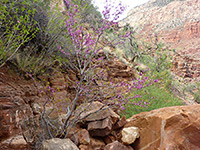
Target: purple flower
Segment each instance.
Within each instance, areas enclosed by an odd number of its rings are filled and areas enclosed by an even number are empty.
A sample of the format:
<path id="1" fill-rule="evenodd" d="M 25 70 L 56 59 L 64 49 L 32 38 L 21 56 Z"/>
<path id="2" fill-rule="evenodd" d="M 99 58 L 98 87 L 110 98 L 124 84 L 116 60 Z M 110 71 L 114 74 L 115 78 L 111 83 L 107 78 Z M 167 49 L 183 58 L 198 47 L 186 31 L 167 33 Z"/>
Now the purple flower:
<path id="1" fill-rule="evenodd" d="M 152 82 L 156 83 L 160 80 L 158 79 L 157 79 Z"/>
<path id="2" fill-rule="evenodd" d="M 120 107 L 121 109 L 122 110 L 126 109 L 122 106 Z"/>

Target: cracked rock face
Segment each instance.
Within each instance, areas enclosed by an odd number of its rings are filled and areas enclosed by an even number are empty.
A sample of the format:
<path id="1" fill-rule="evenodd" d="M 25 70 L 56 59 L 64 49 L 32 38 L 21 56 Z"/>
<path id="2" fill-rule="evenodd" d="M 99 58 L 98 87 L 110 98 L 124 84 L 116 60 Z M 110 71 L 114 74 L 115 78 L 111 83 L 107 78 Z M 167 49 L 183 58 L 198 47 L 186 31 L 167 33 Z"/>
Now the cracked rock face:
<path id="1" fill-rule="evenodd" d="M 140 131 L 140 137 L 133 145 L 134 149 L 143 150 L 155 149 L 164 150 L 168 149 L 171 150 L 177 149 L 192 150 L 192 149 L 196 150 L 200 149 L 200 141 L 199 143 L 200 135 L 200 105 L 192 105 L 190 106 L 182 106 L 163 108 L 155 110 L 148 112 L 141 113 L 133 116 L 127 120 L 129 122 L 124 127 L 138 127 Z"/>
<path id="2" fill-rule="evenodd" d="M 152 0 L 147 3 L 143 5 L 134 8 L 129 12 L 128 17 L 121 22 L 121 24 L 129 23 L 135 29 L 138 34 L 138 38 L 148 41 L 155 39 L 155 34 L 160 42 L 167 44 L 171 48 L 176 50 L 177 53 L 174 57 L 174 64 L 178 64 L 175 69 L 173 69 L 176 75 L 183 77 L 194 78 L 198 78 L 200 81 L 200 14 L 200 0 Z M 181 67 L 181 62 L 185 62 L 188 64 L 187 73 Z M 177 56 L 180 58 L 179 61 L 176 60 Z M 191 59 L 195 64 L 190 63 Z"/>
<path id="3" fill-rule="evenodd" d="M 13 75 L 9 74 L 9 71 L 4 68 L 4 71 L 0 70 L 1 74 L 0 75 L 0 143 L 9 138 L 16 135 L 21 132 L 20 125 L 22 121 L 28 119 L 29 117 L 33 117 L 33 112 L 31 106 L 38 98 L 37 95 L 37 91 L 34 87 L 34 84 L 30 82 L 25 80 L 21 80 L 20 78 L 15 75 Z"/>

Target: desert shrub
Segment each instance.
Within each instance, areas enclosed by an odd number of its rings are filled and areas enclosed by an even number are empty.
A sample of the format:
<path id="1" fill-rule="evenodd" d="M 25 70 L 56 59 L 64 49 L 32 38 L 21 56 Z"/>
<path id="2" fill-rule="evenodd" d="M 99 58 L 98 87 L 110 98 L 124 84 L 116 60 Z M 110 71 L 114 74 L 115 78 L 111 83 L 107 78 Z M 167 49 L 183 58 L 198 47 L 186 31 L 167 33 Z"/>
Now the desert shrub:
<path id="1" fill-rule="evenodd" d="M 125 109 L 122 113 L 127 117 L 125 118 L 129 118 L 135 114 L 137 114 L 143 112 L 149 111 L 160 108 L 174 106 L 178 106 L 183 105 L 183 101 L 180 99 L 175 95 L 168 90 L 166 88 L 162 87 L 160 83 L 151 86 L 141 90 L 135 91 L 132 93 L 131 94 L 135 95 L 136 93 L 142 96 L 135 99 L 131 102 L 136 103 L 133 105 L 129 105 L 129 107 Z M 142 101 L 143 105 L 139 105 Z M 162 80 L 158 81 L 161 82 Z"/>
<path id="2" fill-rule="evenodd" d="M 194 93 L 194 100 L 198 103 L 200 103 L 200 90 L 198 88 L 198 91 Z"/>
<path id="3" fill-rule="evenodd" d="M 138 63 L 142 63 L 148 66 L 152 71 L 153 72 L 162 72 L 162 71 L 170 69 L 171 65 L 171 58 L 169 53 L 173 50 L 168 49 L 165 45 L 159 42 L 158 43 L 157 37 L 155 37 L 155 41 L 151 43 L 143 42 L 142 40 L 138 40 L 136 37 L 136 32 L 134 32 L 132 26 L 131 28 L 129 24 L 127 24 L 123 27 L 117 28 L 113 27 L 106 32 L 107 34 L 103 37 L 107 43 L 109 45 L 114 48 L 113 53 L 115 53 L 121 59 L 126 61 L 129 65 L 133 67 Z"/>
<path id="4" fill-rule="evenodd" d="M 28 0 L 26 1 L 15 1 L 3 0 L 0 2 L 1 4 L 0 17 L 1 22 L 0 31 L 1 35 L 0 46 L 0 66 L 4 65 L 6 61 L 9 61 L 13 63 L 16 63 L 16 54 L 20 53 L 20 56 L 22 53 L 25 57 L 27 52 L 31 57 L 38 55 L 36 56 L 38 57 L 40 53 L 44 48 L 46 45 L 45 41 L 46 41 L 44 32 L 43 31 L 47 26 L 48 21 L 47 16 L 44 11 L 40 6 L 33 2 Z M 21 68 L 20 64 L 16 65 L 19 69 Z M 29 47 L 33 47 L 34 45 L 34 51 L 33 49 L 29 49 Z"/>
<path id="5" fill-rule="evenodd" d="M 14 55 L 14 54 L 18 52 L 22 45 L 28 41 L 35 36 L 36 31 L 37 33 L 38 28 L 35 26 L 37 23 L 35 20 L 31 20 L 29 16 L 35 15 L 33 14 L 36 12 L 28 8 L 24 6 L 28 6 L 23 3 L 21 2 L 12 1 L 14 2 L 8 1 L 1 1 L 1 26 L 0 30 L 1 34 L 1 61 L 1 65 L 5 63 L 5 61 L 10 60 Z"/>
<path id="6" fill-rule="evenodd" d="M 200 83 L 196 83 L 196 89 L 194 93 L 194 100 L 198 103 L 200 103 Z"/>
<path id="7" fill-rule="evenodd" d="M 56 8 L 52 11 L 50 10 L 49 1 L 46 2 L 38 0 L 34 1 L 27 0 L 23 1 L 16 1 L 2 0 L 1 3 L 1 16 L 0 18 L 2 23 L 0 30 L 1 34 L 0 49 L 1 47 L 0 64 L 3 65 L 7 60 L 17 67 L 23 74 L 30 73 L 37 76 L 46 70 L 50 67 L 52 67 L 55 61 L 55 55 L 58 55 L 57 51 L 58 45 L 65 43 L 65 47 L 68 44 L 66 40 L 65 35 L 62 34 L 65 29 L 64 26 L 65 24 L 63 15 L 60 12 L 58 8 Z"/>
<path id="8" fill-rule="evenodd" d="M 157 38 L 156 36 L 154 42 L 150 43 L 139 40 L 136 37 L 136 33 L 132 30 L 134 29 L 128 25 L 130 24 L 127 24 L 123 27 L 117 29 L 119 30 L 116 30 L 112 28 L 107 32 L 106 36 L 103 37 L 108 44 L 113 48 L 112 52 L 131 67 L 135 68 L 139 71 L 144 71 L 146 70 L 141 70 L 141 65 L 145 67 L 147 71 L 147 67 L 151 71 L 148 71 L 149 75 L 150 75 L 155 79 L 159 78 L 163 78 L 166 83 L 167 83 L 171 82 L 172 78 L 171 72 L 170 70 L 172 66 L 172 62 L 171 53 L 173 53 L 173 50 L 171 50 L 166 46 L 162 43 L 158 42 Z"/>
<path id="9" fill-rule="evenodd" d="M 191 103 L 195 102 L 200 103 L 200 85 L 197 81 L 196 83 L 189 83 L 182 85 L 182 88 L 181 86 L 180 90 L 183 94 L 185 99 L 190 100 Z"/>

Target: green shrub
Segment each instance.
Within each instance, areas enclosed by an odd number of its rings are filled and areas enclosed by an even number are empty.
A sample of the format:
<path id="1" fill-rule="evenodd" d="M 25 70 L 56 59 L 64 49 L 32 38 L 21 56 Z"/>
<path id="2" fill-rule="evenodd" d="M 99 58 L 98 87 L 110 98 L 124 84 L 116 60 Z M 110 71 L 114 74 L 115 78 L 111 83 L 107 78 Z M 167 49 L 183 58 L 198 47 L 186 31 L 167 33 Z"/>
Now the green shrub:
<path id="1" fill-rule="evenodd" d="M 142 99 L 143 101 L 143 106 L 144 107 L 133 104 L 135 105 L 130 105 L 123 113 L 125 114 L 126 118 L 128 118 L 135 114 L 137 114 L 141 112 L 150 111 L 156 109 L 165 107 L 174 106 L 183 105 L 183 101 L 178 98 L 174 95 L 169 92 L 166 88 L 164 88 L 158 84 L 159 85 L 154 85 L 152 86 L 139 91 L 136 91 L 131 94 L 136 95 L 134 94 L 145 95 L 140 98 L 137 98 L 133 100 L 134 103 L 141 102 Z"/>
<path id="2" fill-rule="evenodd" d="M 200 103 L 200 83 L 196 83 L 195 85 L 195 89 L 193 93 L 194 99 L 194 101 L 197 101 L 195 102 Z"/>
<path id="3" fill-rule="evenodd" d="M 200 84 L 198 83 L 187 83 L 189 84 L 185 85 L 183 89 L 182 88 L 184 96 L 188 99 L 192 100 L 198 103 L 200 103 Z"/>
<path id="4" fill-rule="evenodd" d="M 0 29 L 1 36 L 0 45 L 0 65 L 2 66 L 7 61 L 11 61 L 17 53 L 21 52 L 26 53 L 23 49 L 27 46 L 34 45 L 41 46 L 42 30 L 46 27 L 47 23 L 45 14 L 43 13 L 41 8 L 37 5 L 28 0 L 22 1 L 23 0 L 16 1 L 2 0 L 0 3 L 1 7 L 0 12 L 0 20 L 1 24 Z M 28 51 L 30 52 L 29 48 Z"/>
<path id="5" fill-rule="evenodd" d="M 56 56 L 57 44 L 64 43 L 63 38 L 61 42 L 61 39 L 64 25 L 64 20 L 61 15 L 58 9 L 57 9 L 50 13 L 49 2 L 45 3 L 41 0 L 37 0 L 33 1 L 29 0 L 24 0 L 14 1 L 4 0 L 0 2 L 1 6 L 0 15 L 0 22 L 1 20 L 0 29 L 1 36 L 0 43 L 0 66 L 2 66 L 8 61 L 15 65 L 19 71 L 26 73 L 30 73 L 34 75 L 38 75 L 53 64 L 54 60 L 52 58 L 54 54 Z"/>
<path id="6" fill-rule="evenodd" d="M 198 90 L 194 95 L 194 100 L 198 103 L 200 104 L 200 90 Z"/>
<path id="7" fill-rule="evenodd" d="M 1 6 L 0 13 L 0 18 L 1 26 L 0 31 L 1 35 L 0 48 L 0 65 L 2 65 L 7 61 L 9 60 L 20 50 L 24 43 L 28 42 L 29 40 L 33 38 L 38 30 L 39 29 L 35 26 L 37 23 L 36 21 L 31 19 L 31 17 L 35 14 L 35 10 L 30 10 L 30 8 L 24 2 L 20 2 L 4 0 L 0 2 Z"/>

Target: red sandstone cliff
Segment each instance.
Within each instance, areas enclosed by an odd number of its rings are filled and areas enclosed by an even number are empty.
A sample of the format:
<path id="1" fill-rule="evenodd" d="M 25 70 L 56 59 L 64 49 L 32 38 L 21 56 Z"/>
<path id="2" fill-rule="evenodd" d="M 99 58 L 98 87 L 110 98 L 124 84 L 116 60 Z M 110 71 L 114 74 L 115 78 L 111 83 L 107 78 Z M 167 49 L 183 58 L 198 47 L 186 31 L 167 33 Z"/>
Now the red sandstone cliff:
<path id="1" fill-rule="evenodd" d="M 150 0 L 148 3 L 132 9 L 129 13 L 127 18 L 122 21 L 122 24 L 129 23 L 137 31 L 139 38 L 146 40 L 151 40 L 155 35 L 158 36 L 159 40 L 167 44 L 171 48 L 176 49 L 176 54 L 174 57 L 174 66 L 173 70 L 175 74 L 185 78 L 191 78 L 199 80 L 200 76 L 200 0 Z"/>

